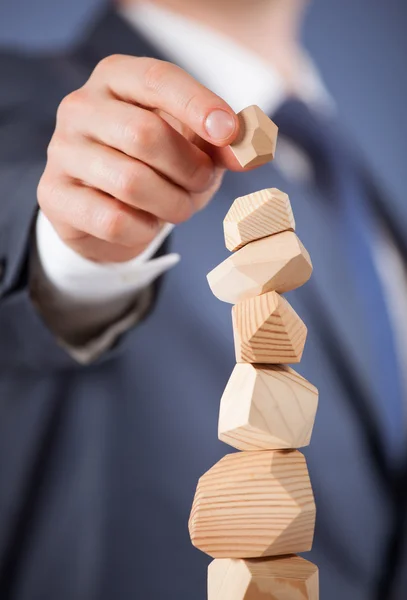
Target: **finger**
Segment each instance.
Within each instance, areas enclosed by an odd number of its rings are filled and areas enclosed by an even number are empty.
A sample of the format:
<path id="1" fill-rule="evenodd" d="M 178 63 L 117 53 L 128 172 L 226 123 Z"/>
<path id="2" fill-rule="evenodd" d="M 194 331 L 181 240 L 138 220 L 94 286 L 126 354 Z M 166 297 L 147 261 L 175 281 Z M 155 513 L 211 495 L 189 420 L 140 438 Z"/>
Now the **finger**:
<path id="1" fill-rule="evenodd" d="M 224 147 L 215 146 L 200 137 L 188 127 L 164 111 L 156 110 L 155 112 L 176 131 L 181 134 L 184 138 L 204 152 L 211 160 L 213 165 L 217 168 L 243 172 L 249 168 L 242 167 L 231 150 L 230 146 Z"/>
<path id="2" fill-rule="evenodd" d="M 167 112 L 189 127 L 198 135 L 209 142 L 217 146 L 225 146 L 229 144 L 236 138 L 239 128 L 238 118 L 230 106 L 219 97 L 199 83 L 190 75 L 180 68 L 170 63 L 150 58 L 115 55 L 107 58 L 99 63 L 90 79 L 88 84 L 106 89 L 126 102 L 135 103 L 148 108 L 159 109 Z"/>
<path id="3" fill-rule="evenodd" d="M 197 194 L 191 194 L 192 200 L 196 211 L 199 211 L 205 208 L 218 191 L 220 187 L 225 173 L 225 169 L 215 168 L 215 176 L 213 181 L 213 185 L 205 193 Z"/>
<path id="4" fill-rule="evenodd" d="M 135 210 L 102 192 L 71 181 L 60 181 L 56 188 L 44 178 L 41 184 L 42 191 L 38 193 L 41 209 L 65 240 L 76 240 L 79 244 L 81 236 L 78 232 L 85 234 L 114 245 L 127 247 L 133 249 L 137 247 L 144 248 L 157 236 L 162 225 L 153 215 L 142 211 Z M 41 201 L 44 191 L 47 201 Z"/>
<path id="5" fill-rule="evenodd" d="M 62 153 L 58 162 L 64 165 L 64 170 L 67 175 L 107 194 L 134 208 L 146 211 L 165 221 L 176 224 L 180 223 L 188 219 L 194 214 L 195 210 L 191 195 L 186 191 L 163 178 L 150 167 L 111 148 L 87 140 L 73 148 L 65 148 L 63 142 L 58 145 L 54 154 Z"/>
<path id="6" fill-rule="evenodd" d="M 97 104 L 84 103 L 82 109 L 76 111 L 75 119 L 69 119 L 69 129 L 75 128 L 76 133 L 80 133 L 103 144 L 118 150 L 149 165 L 176 184 L 191 192 L 198 193 L 204 191 L 212 185 L 214 174 L 214 165 L 209 156 L 175 130 L 158 115 L 150 111 L 117 100 L 109 99 Z"/>

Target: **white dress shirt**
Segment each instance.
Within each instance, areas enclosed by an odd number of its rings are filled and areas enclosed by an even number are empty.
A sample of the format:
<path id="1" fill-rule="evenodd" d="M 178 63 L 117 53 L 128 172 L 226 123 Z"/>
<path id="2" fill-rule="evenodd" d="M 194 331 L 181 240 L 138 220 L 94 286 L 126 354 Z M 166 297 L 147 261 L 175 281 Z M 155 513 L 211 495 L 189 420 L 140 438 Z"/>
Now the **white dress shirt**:
<path id="1" fill-rule="evenodd" d="M 128 262 L 119 264 L 96 264 L 81 257 L 63 243 L 41 211 L 38 217 L 36 232 L 37 242 L 32 267 L 36 303 L 44 318 L 73 355 L 82 362 L 88 362 L 104 351 L 125 328 L 135 322 L 133 305 L 136 297 L 157 277 L 179 262 L 179 254 L 172 254 L 156 259 L 150 259 L 173 226 L 168 226 L 143 254 Z M 158 48 L 170 59 L 181 66 L 227 102 L 236 112 L 248 105 L 257 104 L 267 113 L 273 112 L 286 97 L 283 81 L 273 66 L 231 39 L 201 24 L 148 3 L 126 7 L 121 11 L 124 18 Z M 386 269 L 386 277 L 382 279 L 390 300 L 389 305 L 394 317 L 398 319 L 401 310 L 407 315 L 407 295 L 402 292 L 399 275 L 404 269 L 401 259 L 388 239 L 379 234 L 378 239 L 377 260 L 382 273 L 384 255 L 394 271 L 394 277 Z M 298 94 L 304 102 L 320 111 L 334 111 L 334 105 L 312 63 L 304 53 L 303 67 L 298 85 Z M 290 178 L 306 180 L 313 175 L 306 155 L 283 139 L 279 139 L 275 164 Z M 396 327 L 405 361 L 407 365 L 407 330 L 400 333 L 400 328 Z M 399 301 L 394 301 L 395 292 Z"/>

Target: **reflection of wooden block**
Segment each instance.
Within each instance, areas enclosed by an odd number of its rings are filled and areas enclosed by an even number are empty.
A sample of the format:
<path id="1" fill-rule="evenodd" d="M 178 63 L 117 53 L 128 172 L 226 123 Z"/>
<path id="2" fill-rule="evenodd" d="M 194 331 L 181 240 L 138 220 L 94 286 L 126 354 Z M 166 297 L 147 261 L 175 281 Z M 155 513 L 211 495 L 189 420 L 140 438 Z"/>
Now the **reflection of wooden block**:
<path id="1" fill-rule="evenodd" d="M 193 545 L 214 558 L 250 558 L 297 553 L 310 550 L 312 545 L 315 522 L 315 505 L 307 468 L 304 456 L 299 451 L 273 451 L 243 452 L 227 455 L 200 478 L 195 496 L 189 523 L 189 529 Z"/>
<path id="2" fill-rule="evenodd" d="M 232 311 L 236 358 L 237 362 L 262 363 L 298 363 L 301 359 L 307 335 L 307 329 L 304 323 L 286 300 L 275 292 L 270 292 L 241 302 L 233 307 Z"/>
<path id="3" fill-rule="evenodd" d="M 208 569 L 208 600 L 319 600 L 319 579 L 318 568 L 310 562 L 298 556 L 286 556 L 279 558 L 255 559 L 244 560 L 240 559 L 214 559 Z"/>
<path id="4" fill-rule="evenodd" d="M 219 439 L 224 442 L 240 450 L 283 449 L 304 447 L 308 445 L 310 441 L 318 404 L 318 390 L 310 383 L 289 367 L 277 365 L 255 365 L 239 362 L 232 373 L 221 400 L 219 423 Z"/>
<path id="5" fill-rule="evenodd" d="M 286 231 L 275 235 L 252 242 L 231 255 L 208 274 L 207 279 L 213 293 L 218 299 L 235 304 L 245 299 L 271 291 L 282 293 L 298 288 L 308 281 L 312 272 L 312 264 L 308 253 L 294 232 Z"/>
<path id="6" fill-rule="evenodd" d="M 262 165 L 274 159 L 278 132 L 278 128 L 272 120 L 257 106 L 253 105 L 242 110 L 238 115 L 240 126 L 240 132 L 238 138 L 230 147 L 233 153 L 242 167 L 254 167 Z"/>
<path id="7" fill-rule="evenodd" d="M 235 251 L 249 242 L 287 230 L 295 230 L 295 222 L 290 202 L 288 195 L 275 188 L 262 190 L 236 199 L 227 213 L 223 224 L 226 247 L 231 251 Z"/>

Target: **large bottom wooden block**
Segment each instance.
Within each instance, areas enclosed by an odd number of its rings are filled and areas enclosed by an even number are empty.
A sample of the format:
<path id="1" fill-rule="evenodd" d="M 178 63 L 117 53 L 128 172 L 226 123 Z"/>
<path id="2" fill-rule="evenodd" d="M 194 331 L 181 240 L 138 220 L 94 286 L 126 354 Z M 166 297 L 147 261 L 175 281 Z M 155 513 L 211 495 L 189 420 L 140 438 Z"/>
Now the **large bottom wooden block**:
<path id="1" fill-rule="evenodd" d="M 286 556 L 280 558 L 243 560 L 239 559 L 216 559 L 210 565 L 208 571 L 208 600 L 319 600 L 319 583 L 318 568 L 313 564 L 297 556 Z"/>
<path id="2" fill-rule="evenodd" d="M 230 558 L 218 558 L 209 565 L 208 574 L 208 600 L 319 600 L 319 586 L 318 567 L 298 556 L 285 556 L 280 558 L 265 558 L 246 560 L 242 560 Z"/>
<path id="3" fill-rule="evenodd" d="M 313 540 L 316 511 L 311 485 L 304 456 L 299 451 L 266 451 L 244 452 L 227 455 L 200 478 L 194 500 L 189 523 L 190 534 L 193 545 L 214 558 L 251 558 L 299 553 L 310 550 Z"/>

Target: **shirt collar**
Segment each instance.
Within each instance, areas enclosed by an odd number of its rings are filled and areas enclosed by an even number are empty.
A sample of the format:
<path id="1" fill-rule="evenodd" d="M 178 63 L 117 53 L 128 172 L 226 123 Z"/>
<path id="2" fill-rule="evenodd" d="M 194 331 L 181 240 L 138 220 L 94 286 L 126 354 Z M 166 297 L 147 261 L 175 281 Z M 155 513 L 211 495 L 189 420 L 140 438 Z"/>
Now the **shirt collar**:
<path id="1" fill-rule="evenodd" d="M 149 3 L 140 3 L 120 9 L 122 16 L 167 57 L 189 72 L 206 86 L 224 99 L 236 112 L 249 105 L 256 104 L 268 114 L 272 114 L 285 99 L 285 89 L 280 76 L 273 66 L 251 51 L 241 46 L 233 40 L 197 22 Z M 333 112 L 333 102 L 311 60 L 304 51 L 301 79 L 298 86 L 300 99 L 320 112 Z"/>

